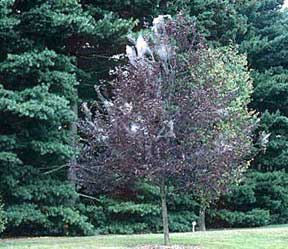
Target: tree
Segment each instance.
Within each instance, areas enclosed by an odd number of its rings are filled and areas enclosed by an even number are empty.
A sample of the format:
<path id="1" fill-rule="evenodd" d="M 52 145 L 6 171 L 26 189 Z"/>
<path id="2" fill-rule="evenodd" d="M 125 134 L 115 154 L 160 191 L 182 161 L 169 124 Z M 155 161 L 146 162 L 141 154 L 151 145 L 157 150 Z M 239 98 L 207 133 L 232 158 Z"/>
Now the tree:
<path id="1" fill-rule="evenodd" d="M 285 209 L 286 203 L 280 204 L 283 197 L 278 193 L 284 190 L 287 183 L 287 151 L 288 142 L 287 131 L 287 110 L 286 106 L 287 98 L 287 38 L 288 31 L 287 26 L 287 11 L 281 10 L 284 0 L 264 0 L 262 1 L 245 1 L 245 4 L 239 4 L 238 10 L 247 20 L 247 33 L 239 39 L 240 47 L 241 51 L 247 53 L 249 66 L 255 70 L 252 75 L 254 84 L 254 91 L 252 97 L 251 107 L 259 112 L 261 119 L 258 131 L 268 135 L 270 134 L 266 149 L 258 154 L 252 164 L 252 168 L 254 172 L 247 174 L 247 179 L 240 186 L 235 186 L 232 195 L 245 189 L 250 189 L 252 183 L 257 186 L 257 190 L 249 191 L 255 193 L 256 200 L 251 204 L 249 199 L 243 199 L 243 203 L 240 206 L 235 198 L 230 201 L 224 196 L 226 203 L 224 208 L 228 209 L 230 213 L 235 212 L 236 217 L 239 213 L 249 216 L 252 208 L 264 208 L 273 215 L 273 218 L 269 218 L 267 222 L 274 223 L 288 221 L 282 210 Z M 268 204 L 263 205 L 262 198 L 266 200 Z M 267 191 L 266 186 L 271 186 L 271 190 Z M 275 219 L 278 215 L 282 219 Z M 257 220 L 256 215 L 253 220 Z M 282 176 L 276 178 L 277 175 Z M 278 197 L 279 201 L 275 201 Z M 244 209 L 245 205 L 248 209 Z M 245 221 L 244 224 L 249 225 Z M 259 184 L 260 175 L 261 179 Z"/>
<path id="2" fill-rule="evenodd" d="M 251 23 L 254 37 L 243 43 L 243 48 L 247 49 L 250 64 L 258 70 L 253 74 L 255 85 L 255 91 L 253 94 L 253 101 L 250 105 L 262 114 L 260 129 L 271 135 L 268 143 L 266 152 L 259 155 L 256 159 L 253 167 L 263 172 L 287 169 L 287 158 L 286 154 L 287 138 L 287 134 L 285 128 L 287 121 L 287 111 L 285 107 L 287 92 L 287 49 L 285 45 L 287 38 L 287 12 L 283 12 L 279 11 L 282 1 L 263 1 L 257 11 L 257 19 Z"/>
<path id="3" fill-rule="evenodd" d="M 284 0 L 265 0 L 258 2 L 250 0 L 244 5 L 239 4 L 239 12 L 246 16 L 248 29 L 246 33 L 239 41 L 241 44 L 241 51 L 246 52 L 250 66 L 262 72 L 266 69 L 273 67 L 287 67 L 287 62 L 286 58 L 287 52 L 287 11 L 280 11 L 283 4 Z"/>
<path id="4" fill-rule="evenodd" d="M 91 192 L 104 191 L 109 192 L 128 183 L 143 179 L 153 182 L 159 186 L 161 194 L 162 214 L 165 244 L 169 244 L 169 233 L 166 197 L 168 184 L 175 182 L 183 189 L 195 189 L 199 191 L 208 191 L 213 197 L 225 190 L 228 182 L 238 177 L 246 166 L 243 159 L 250 147 L 251 142 L 250 135 L 253 122 L 246 106 L 251 92 L 251 82 L 245 66 L 245 58 L 237 55 L 233 48 L 213 50 L 203 45 L 203 39 L 196 33 L 195 26 L 182 16 L 178 16 L 176 21 L 165 21 L 165 15 L 154 19 L 153 33 L 149 37 L 149 46 L 143 36 L 139 36 L 134 47 L 127 46 L 128 65 L 116 69 L 116 78 L 113 82 L 114 94 L 113 101 L 104 101 L 103 108 L 92 113 L 84 103 L 83 108 L 86 118 L 79 123 L 83 138 L 80 156 L 77 163 L 71 165 L 75 181 L 85 190 Z"/>
<path id="5" fill-rule="evenodd" d="M 73 124 L 77 117 L 77 107 L 79 99 L 90 100 L 96 97 L 93 90 L 93 84 L 100 85 L 100 79 L 109 78 L 109 69 L 117 63 L 109 57 L 125 50 L 126 33 L 135 26 L 135 21 L 121 19 L 118 14 L 110 10 L 118 10 L 113 5 L 107 6 L 104 1 L 78 1 L 72 0 L 40 1 L 25 1 L 1 0 L 0 5 L 0 42 L 1 48 L 0 57 L 1 71 L 0 82 L 2 86 L 0 111 L 3 118 L 0 122 L 1 130 L 0 147 L 1 175 L 0 186 L 5 203 L 5 210 L 8 214 L 9 224 L 6 231 L 12 234 L 35 233 L 39 234 L 90 233 L 92 227 L 85 220 L 86 216 L 79 216 L 75 203 L 78 199 L 78 195 L 68 180 L 66 162 L 75 155 L 72 144 L 75 136 L 76 130 Z M 34 106 L 30 106 L 32 97 L 36 98 Z M 46 110 L 50 116 L 45 117 L 36 115 L 42 115 Z M 42 93 L 36 94 L 34 87 Z M 25 113 L 29 107 L 29 114 Z M 35 218 L 30 218 L 33 213 Z"/>
<path id="6" fill-rule="evenodd" d="M 180 11 L 184 12 L 191 17 L 195 18 L 197 21 L 197 29 L 212 43 L 218 45 L 227 45 L 239 42 L 239 38 L 243 37 L 247 31 L 247 18 L 243 15 L 239 9 L 244 8 L 247 4 L 247 0 L 234 1 L 236 0 L 205 0 L 207 1 L 199 0 L 192 0 L 188 1 L 184 0 L 170 0 L 161 6 L 161 11 L 171 13 L 169 14 L 174 14 Z"/>
<path id="7" fill-rule="evenodd" d="M 0 160 L 1 164 L 0 175 L 0 188 L 8 221 L 6 232 L 19 235 L 28 234 L 64 234 L 79 233 L 86 234 L 92 231 L 92 227 L 87 221 L 87 217 L 81 216 L 74 206 L 78 196 L 73 187 L 67 180 L 67 162 L 75 152 L 71 143 L 71 126 L 76 118 L 71 108 L 78 101 L 75 89 L 77 84 L 75 60 L 70 56 L 67 47 L 69 39 L 77 34 L 83 36 L 93 30 L 94 19 L 81 10 L 80 6 L 74 1 L 21 1 L 1 0 L 0 5 L 0 43 L 1 47 L 0 64 L 0 134 Z"/>
<path id="8" fill-rule="evenodd" d="M 107 4 L 107 1 L 94 1 L 84 0 L 77 4 L 80 12 L 73 14 L 77 17 L 83 12 L 90 18 L 92 27 L 85 33 L 74 33 L 70 35 L 66 44 L 69 55 L 75 56 L 78 69 L 77 73 L 77 77 L 79 84 L 77 88 L 79 97 L 83 101 L 90 102 L 95 102 L 97 95 L 94 89 L 94 84 L 105 88 L 107 80 L 111 78 L 109 75 L 109 70 L 120 63 L 111 57 L 113 55 L 122 53 L 124 52 L 127 39 L 127 33 L 131 31 L 136 25 L 136 21 L 132 20 L 132 17 L 128 16 L 127 19 L 121 18 L 121 14 L 118 2 Z M 85 21 L 79 21 L 85 27 Z"/>
<path id="9" fill-rule="evenodd" d="M 269 224 L 285 224 L 287 221 L 287 204 L 288 206 L 287 197 L 288 192 L 287 187 L 288 182 L 287 173 L 279 171 L 269 172 L 260 172 L 253 170 L 249 170 L 246 174 L 244 180 L 238 185 L 231 186 L 231 191 L 222 197 L 220 202 L 218 203 L 217 210 L 212 213 L 214 225 L 218 224 L 218 227 L 246 227 L 261 226 Z"/>

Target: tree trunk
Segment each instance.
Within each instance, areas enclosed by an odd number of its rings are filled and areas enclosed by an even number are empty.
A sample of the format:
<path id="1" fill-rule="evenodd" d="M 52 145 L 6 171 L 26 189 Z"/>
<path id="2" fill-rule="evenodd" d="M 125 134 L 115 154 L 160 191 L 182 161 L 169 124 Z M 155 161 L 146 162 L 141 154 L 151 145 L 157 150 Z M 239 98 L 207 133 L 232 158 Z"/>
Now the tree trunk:
<path id="1" fill-rule="evenodd" d="M 76 119 L 71 125 L 71 145 L 75 151 L 77 144 L 77 129 L 78 111 L 78 107 L 77 100 L 75 100 L 75 102 L 72 107 L 72 109 L 76 117 Z M 75 174 L 74 170 L 73 170 L 70 168 L 68 172 L 68 178 L 73 182 L 76 178 L 74 174 Z M 73 166 L 77 164 L 76 163 L 77 160 L 75 155 L 74 154 L 70 160 L 70 161 Z M 75 94 L 77 97 L 78 99 L 78 92 L 76 88 L 75 90 Z"/>
<path id="2" fill-rule="evenodd" d="M 72 138 L 72 146 L 75 147 L 76 147 L 77 141 L 77 129 L 78 113 L 78 105 L 76 99 L 75 102 L 72 107 L 72 109 L 76 117 L 75 123 L 74 121 L 71 126 Z M 74 94 L 78 94 L 78 93 L 77 89 L 75 92 L 77 92 Z"/>
<path id="3" fill-rule="evenodd" d="M 167 187 L 165 185 L 165 181 L 163 180 L 161 185 L 160 188 L 161 195 L 162 211 L 163 230 L 164 236 L 164 245 L 170 245 L 169 229 L 168 218 L 167 205 L 166 201 Z"/>
<path id="4" fill-rule="evenodd" d="M 206 231 L 205 217 L 205 213 L 206 209 L 204 206 L 201 206 L 199 212 L 199 222 L 198 220 L 199 226 L 199 230 L 202 231 Z"/>

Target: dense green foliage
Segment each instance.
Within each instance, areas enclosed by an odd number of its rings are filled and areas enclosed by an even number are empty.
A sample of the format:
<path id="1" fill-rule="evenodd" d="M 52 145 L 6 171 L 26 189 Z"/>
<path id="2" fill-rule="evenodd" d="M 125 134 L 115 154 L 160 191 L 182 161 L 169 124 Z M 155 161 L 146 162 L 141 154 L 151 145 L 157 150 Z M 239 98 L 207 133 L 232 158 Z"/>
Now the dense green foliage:
<path id="1" fill-rule="evenodd" d="M 50 3 L 43 1 L 16 1 L 2 0 L 0 3 L 1 49 L 0 68 L 1 81 L 0 90 L 1 99 L 0 103 L 1 127 L 0 148 L 1 174 L 0 187 L 4 202 L 8 221 L 6 233 L 17 234 L 56 234 L 71 233 L 84 234 L 92 230 L 92 226 L 88 223 L 86 217 L 80 216 L 73 206 L 78 197 L 73 187 L 67 180 L 67 170 L 64 166 L 74 153 L 71 141 L 72 134 L 71 127 L 76 118 L 71 107 L 76 104 L 77 96 L 74 88 L 78 83 L 76 77 L 77 69 L 73 58 L 67 56 L 68 52 L 65 48 L 66 40 L 75 33 L 86 34 L 92 26 L 86 25 L 93 21 L 76 4 Z"/>
<path id="2" fill-rule="evenodd" d="M 162 232 L 161 208 L 159 198 L 160 200 L 160 192 L 159 188 L 147 183 L 135 185 L 132 192 L 131 186 L 112 197 L 101 196 L 95 200 L 86 205 L 82 204 L 79 205 L 80 212 L 87 216 L 96 229 L 96 233 L 106 234 L 110 233 L 127 234 L 149 232 Z M 192 227 L 192 222 L 197 220 L 198 216 L 194 213 L 199 209 L 199 205 L 190 194 L 184 195 L 171 190 L 168 197 L 169 213 L 169 225 L 172 232 L 184 232 L 191 231 Z"/>
<path id="3" fill-rule="evenodd" d="M 94 1 L 84 0 L 79 2 L 78 9 L 84 11 L 91 22 L 92 26 L 87 35 L 79 34 L 70 37 L 67 47 L 70 54 L 76 57 L 77 61 L 77 66 L 80 70 L 77 75 L 79 80 L 78 95 L 81 100 L 89 101 L 94 101 L 98 97 L 93 87 L 96 85 L 106 86 L 107 82 L 110 78 L 109 71 L 119 62 L 111 57 L 115 55 L 122 53 L 125 49 L 127 34 L 136 24 L 131 15 L 123 16 L 127 19 L 121 18 L 120 12 L 121 13 L 120 2 L 116 1 L 109 1 L 109 5 L 105 0 Z M 80 21 L 85 28 L 87 24 Z"/>
<path id="4" fill-rule="evenodd" d="M 264 173 L 251 171 L 247 174 L 245 179 L 237 186 L 233 186 L 230 193 L 223 197 L 219 202 L 216 210 L 212 210 L 209 214 L 209 222 L 212 226 L 223 227 L 221 226 L 230 227 L 247 227 L 265 225 L 270 223 L 277 224 L 286 223 L 288 219 L 287 211 L 288 205 L 288 175 L 284 172 L 272 172 Z"/>
<path id="5" fill-rule="evenodd" d="M 247 17 L 237 10 L 244 7 L 246 3 L 244 1 L 224 0 L 209 0 L 205 1 L 201 0 L 193 0 L 189 1 L 183 0 L 169 0 L 162 11 L 174 14 L 180 11 L 184 11 L 188 15 L 195 18 L 197 25 L 198 30 L 209 40 L 213 43 L 217 45 L 223 44 L 226 45 L 232 42 L 237 42 L 247 31 Z"/>
<path id="6" fill-rule="evenodd" d="M 252 169 L 241 183 L 232 187 L 231 192 L 221 198 L 208 213 L 208 225 L 216 227 L 223 226 L 232 227 L 255 226 L 270 223 L 288 223 L 287 205 L 288 153 L 288 114 L 287 110 L 288 82 L 288 24 L 287 12 L 279 11 L 284 0 L 220 0 L 195 0 L 191 1 L 177 0 L 162 1 L 82 0 L 57 0 L 53 1 L 35 0 L 0 0 L 0 165 L 0 191 L 3 197 L 5 215 L 8 220 L 6 233 L 11 235 L 36 234 L 90 234 L 94 232 L 109 233 L 127 233 L 155 231 L 161 230 L 161 221 L 159 215 L 158 191 L 151 185 L 135 190 L 137 194 L 127 191 L 126 196 L 116 195 L 112 200 L 102 196 L 98 201 L 88 201 L 83 198 L 80 204 L 78 194 L 68 180 L 66 162 L 74 156 L 73 142 L 75 130 L 73 124 L 77 117 L 76 106 L 84 100 L 99 99 L 94 90 L 94 85 L 106 86 L 111 77 L 108 71 L 119 62 L 110 58 L 113 55 L 121 53 L 125 50 L 126 36 L 133 28 L 136 32 L 158 14 L 174 14 L 181 9 L 196 19 L 198 28 L 214 46 L 238 42 L 241 52 L 247 53 L 249 65 L 253 70 L 254 86 L 253 101 L 250 106 L 260 113 L 261 121 L 257 131 L 271 134 L 265 151 L 260 152 L 252 163 Z M 191 222 L 197 218 L 199 207 L 193 197 L 174 193 L 167 198 L 171 207 L 170 227 L 172 231 L 191 231 Z M 109 94 L 103 86 L 103 94 L 106 98 Z M 0 229 L 4 220 L 0 211 Z"/>
<path id="7" fill-rule="evenodd" d="M 70 107 L 76 103 L 75 87 L 78 83 L 76 77 L 76 69 L 74 60 L 66 55 L 65 48 L 65 40 L 75 32 L 86 33 L 90 27 L 82 23 L 90 21 L 85 15 L 80 13 L 75 16 L 65 14 L 69 9 L 71 13 L 78 8 L 71 5 L 51 4 L 39 1 L 21 2 L 1 1 L 1 25 L 9 29 L 9 33 L 1 32 L 1 47 L 6 48 L 1 51 L 0 71 L 1 79 L 0 91 L 1 99 L 0 105 L 1 119 L 1 156 L 1 175 L 0 188 L 3 195 L 8 223 L 6 233 L 17 234 L 51 234 L 76 233 L 87 233 L 87 229 L 92 231 L 92 226 L 87 222 L 85 217 L 81 217 L 73 206 L 78 197 L 72 186 L 67 180 L 67 170 L 62 166 L 74 153 L 71 144 L 71 126 L 76 117 Z M 61 30 L 68 30 L 62 34 Z M 57 169 L 57 174 L 52 172 Z M 9 20 L 10 25 L 6 26 Z"/>
<path id="8" fill-rule="evenodd" d="M 238 211 L 220 210 L 215 213 L 217 214 L 212 215 L 213 224 L 212 225 L 223 228 L 224 227 L 252 227 L 263 226 L 269 224 L 270 218 L 269 210 L 253 209 L 251 211 L 243 212 Z"/>
<path id="9" fill-rule="evenodd" d="M 248 173 L 245 180 L 239 185 L 232 187 L 232 192 L 222 198 L 216 207 L 211 213 L 211 225 L 215 225 L 215 222 L 222 226 L 246 226 L 261 225 L 269 223 L 287 223 L 288 219 L 286 211 L 287 207 L 287 137 L 287 114 L 286 102 L 288 85 L 287 76 L 287 33 L 288 29 L 287 22 L 287 12 L 280 11 L 282 0 L 267 0 L 263 1 L 246 1 L 245 5 L 239 7 L 239 12 L 246 17 L 247 31 L 245 35 L 239 40 L 241 50 L 247 53 L 250 66 L 254 69 L 253 75 L 254 87 L 253 100 L 250 107 L 260 113 L 261 121 L 256 133 L 270 134 L 269 141 L 265 149 L 257 155 L 255 159 L 252 163 L 252 172 Z M 254 215 L 253 222 L 248 219 Z M 217 217 L 216 221 L 212 217 Z"/>

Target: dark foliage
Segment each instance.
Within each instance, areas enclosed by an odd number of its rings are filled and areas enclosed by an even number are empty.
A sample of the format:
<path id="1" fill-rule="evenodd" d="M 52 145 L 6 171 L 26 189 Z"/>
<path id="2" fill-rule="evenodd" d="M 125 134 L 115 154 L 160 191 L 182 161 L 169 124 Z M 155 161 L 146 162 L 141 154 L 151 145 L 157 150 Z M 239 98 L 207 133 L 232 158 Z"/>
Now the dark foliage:
<path id="1" fill-rule="evenodd" d="M 72 162 L 71 169 L 74 180 L 79 186 L 91 193 L 110 192 L 130 182 L 146 179 L 163 188 L 171 180 L 181 188 L 187 190 L 192 188 L 197 192 L 208 192 L 211 199 L 226 189 L 227 184 L 238 177 L 246 166 L 243 160 L 249 150 L 251 142 L 250 136 L 253 123 L 251 117 L 246 108 L 251 90 L 249 76 L 245 71 L 244 61 L 237 57 L 233 51 L 212 50 L 203 45 L 202 39 L 196 32 L 192 22 L 179 15 L 176 20 L 165 20 L 165 15 L 154 19 L 153 34 L 149 37 L 149 45 L 141 35 L 135 43 L 135 48 L 127 46 L 127 53 L 130 63 L 126 66 L 117 68 L 115 72 L 116 77 L 112 84 L 114 97 L 112 101 L 104 101 L 102 109 L 91 112 L 84 103 L 83 108 L 87 117 L 78 124 L 82 134 L 81 154 L 76 163 Z M 235 74 L 240 78 L 235 83 Z M 230 66 L 226 65 L 230 59 Z"/>

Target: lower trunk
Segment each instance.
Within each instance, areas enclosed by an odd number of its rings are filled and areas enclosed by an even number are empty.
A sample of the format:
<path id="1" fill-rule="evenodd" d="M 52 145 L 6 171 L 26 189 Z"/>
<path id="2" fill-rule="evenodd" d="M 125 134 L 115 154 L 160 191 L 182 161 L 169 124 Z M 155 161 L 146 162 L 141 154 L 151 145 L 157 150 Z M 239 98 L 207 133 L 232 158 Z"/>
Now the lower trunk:
<path id="1" fill-rule="evenodd" d="M 78 133 L 77 129 L 78 113 L 78 107 L 76 99 L 75 102 L 72 107 L 72 109 L 74 113 L 76 118 L 75 122 L 73 122 L 71 126 L 72 138 L 72 142 L 71 142 L 73 147 L 76 148 L 77 142 L 77 131 Z M 75 93 L 78 97 L 78 92 L 76 89 Z M 76 160 L 76 158 L 77 157 L 73 156 L 73 159 Z"/>
<path id="2" fill-rule="evenodd" d="M 166 199 L 167 189 L 165 185 L 165 182 L 163 181 L 160 187 L 161 194 L 162 212 L 163 227 L 164 239 L 164 245 L 170 245 L 169 228 L 168 221 L 168 217 L 167 206 Z"/>
<path id="3" fill-rule="evenodd" d="M 205 214 L 206 208 L 202 206 L 200 207 L 199 216 L 199 222 L 198 220 L 199 226 L 199 230 L 202 231 L 206 231 L 205 216 Z"/>
<path id="4" fill-rule="evenodd" d="M 77 144 L 77 129 L 78 111 L 78 107 L 76 99 L 75 102 L 72 107 L 72 109 L 75 115 L 76 119 L 71 125 L 71 146 L 75 151 Z M 68 178 L 73 182 L 76 178 L 74 174 L 76 173 L 74 171 L 71 167 L 68 172 Z M 70 161 L 71 165 L 75 166 L 77 160 L 75 154 L 71 157 Z M 75 90 L 75 94 L 78 98 L 78 92 L 79 91 Z"/>

